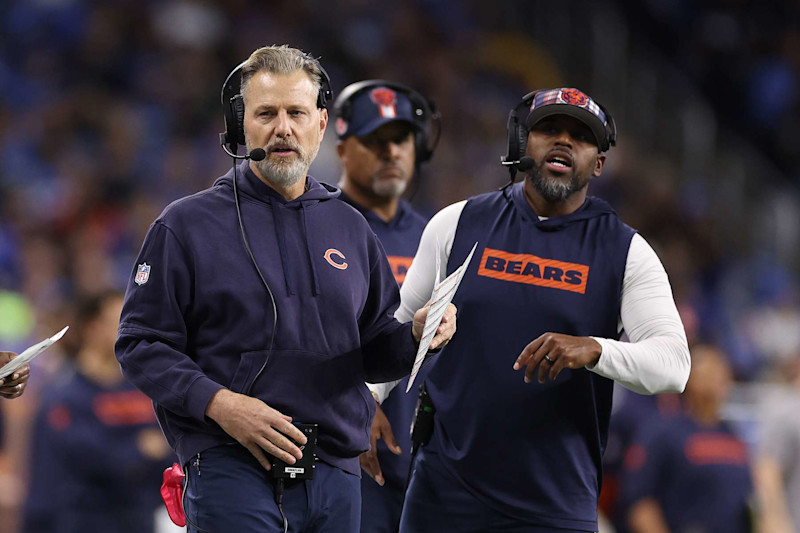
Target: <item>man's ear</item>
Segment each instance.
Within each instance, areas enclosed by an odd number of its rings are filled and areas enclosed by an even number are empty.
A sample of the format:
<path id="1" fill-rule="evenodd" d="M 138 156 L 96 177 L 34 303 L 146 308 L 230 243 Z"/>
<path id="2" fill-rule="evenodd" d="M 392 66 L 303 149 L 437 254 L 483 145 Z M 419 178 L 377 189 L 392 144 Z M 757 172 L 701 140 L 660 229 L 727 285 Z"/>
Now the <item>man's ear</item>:
<path id="1" fill-rule="evenodd" d="M 602 174 L 602 169 L 606 159 L 606 156 L 602 154 L 598 154 L 596 158 L 596 162 L 593 174 L 594 177 L 598 177 Z"/>
<path id="2" fill-rule="evenodd" d="M 320 133 L 319 138 L 321 142 L 325 132 L 328 121 L 328 112 L 326 108 L 322 108 L 320 111 Z"/>

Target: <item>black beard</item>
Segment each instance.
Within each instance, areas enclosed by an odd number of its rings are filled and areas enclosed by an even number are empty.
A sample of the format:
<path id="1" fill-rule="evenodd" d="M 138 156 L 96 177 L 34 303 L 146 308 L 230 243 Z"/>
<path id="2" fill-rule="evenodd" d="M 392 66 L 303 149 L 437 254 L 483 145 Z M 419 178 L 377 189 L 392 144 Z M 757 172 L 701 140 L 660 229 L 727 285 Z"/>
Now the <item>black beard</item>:
<path id="1" fill-rule="evenodd" d="M 544 177 L 542 171 L 544 161 L 540 164 L 535 164 L 534 168 L 530 170 L 528 174 L 535 190 L 546 200 L 550 202 L 563 202 L 573 194 L 584 188 L 588 182 L 588 178 L 581 178 L 573 167 L 569 180 L 565 182 L 559 179 Z"/>

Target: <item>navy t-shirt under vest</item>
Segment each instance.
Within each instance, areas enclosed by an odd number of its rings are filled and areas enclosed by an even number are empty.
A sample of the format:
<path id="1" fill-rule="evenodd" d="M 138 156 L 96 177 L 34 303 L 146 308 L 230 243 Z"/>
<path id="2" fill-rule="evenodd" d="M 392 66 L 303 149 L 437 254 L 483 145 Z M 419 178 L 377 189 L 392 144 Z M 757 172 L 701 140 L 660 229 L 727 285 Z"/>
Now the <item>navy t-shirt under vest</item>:
<path id="1" fill-rule="evenodd" d="M 448 275 L 461 265 L 476 241 L 479 245 L 453 301 L 458 308 L 458 331 L 429 373 L 427 383 L 437 411 L 434 435 L 428 449 L 439 454 L 444 464 L 472 494 L 503 513 L 532 524 L 594 531 L 597 527 L 597 503 L 601 482 L 601 457 L 605 448 L 614 382 L 585 369 L 564 369 L 555 381 L 523 383 L 523 371 L 514 371 L 512 365 L 524 347 L 545 332 L 618 339 L 621 294 L 627 256 L 634 230 L 622 223 L 607 202 L 590 196 L 574 214 L 541 220 L 527 202 L 521 183 L 505 190 L 470 198 L 461 213 L 447 267 Z"/>

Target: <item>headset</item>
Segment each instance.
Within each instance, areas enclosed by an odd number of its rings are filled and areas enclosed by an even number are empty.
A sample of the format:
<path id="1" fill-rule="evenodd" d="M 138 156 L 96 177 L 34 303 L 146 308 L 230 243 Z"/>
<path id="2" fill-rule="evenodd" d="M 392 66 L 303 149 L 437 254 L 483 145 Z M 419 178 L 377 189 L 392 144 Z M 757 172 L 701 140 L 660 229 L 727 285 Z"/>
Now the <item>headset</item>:
<path id="1" fill-rule="evenodd" d="M 244 101 L 241 92 L 241 81 L 242 69 L 247 61 L 244 61 L 231 71 L 223 84 L 221 92 L 221 103 L 223 108 L 225 131 L 220 134 L 220 144 L 227 154 L 235 157 L 238 145 L 246 145 L 244 130 Z M 330 77 L 318 61 L 313 60 L 320 72 L 320 89 L 317 96 L 317 108 L 321 109 L 326 108 L 328 103 L 333 97 L 331 86 Z"/>
<path id="2" fill-rule="evenodd" d="M 411 102 L 413 106 L 414 119 L 421 128 L 415 135 L 415 149 L 417 165 L 430 160 L 439 141 L 441 134 L 441 116 L 434 101 L 428 99 L 410 87 L 397 83 L 380 79 L 373 79 L 359 82 L 349 85 L 336 99 L 333 109 L 336 117 L 341 118 L 349 123 L 352 117 L 352 99 L 359 93 L 375 87 L 388 87 L 406 96 Z"/>
<path id="3" fill-rule="evenodd" d="M 513 181 L 517 170 L 527 170 L 531 168 L 526 165 L 524 161 L 520 164 L 524 156 L 529 131 L 525 123 L 532 103 L 537 94 L 551 89 L 539 89 L 526 94 L 517 106 L 510 111 L 507 123 L 508 145 L 506 156 L 501 156 L 501 164 L 508 167 Z M 606 108 L 594 100 L 594 101 L 606 116 L 605 130 L 606 134 L 604 139 L 600 139 L 598 148 L 600 152 L 606 151 L 612 146 L 616 145 L 617 132 L 615 123 L 613 118 Z"/>

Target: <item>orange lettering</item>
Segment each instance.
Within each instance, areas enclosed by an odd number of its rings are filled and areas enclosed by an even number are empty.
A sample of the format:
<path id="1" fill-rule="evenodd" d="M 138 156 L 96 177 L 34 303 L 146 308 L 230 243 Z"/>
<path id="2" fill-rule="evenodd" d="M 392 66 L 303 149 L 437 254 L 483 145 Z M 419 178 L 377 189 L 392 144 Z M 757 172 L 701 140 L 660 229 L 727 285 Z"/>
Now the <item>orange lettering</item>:
<path id="1" fill-rule="evenodd" d="M 528 284 L 552 288 L 585 294 L 590 266 L 544 258 L 528 254 L 515 254 L 485 247 L 478 271 L 478 275 L 511 282 Z"/>

